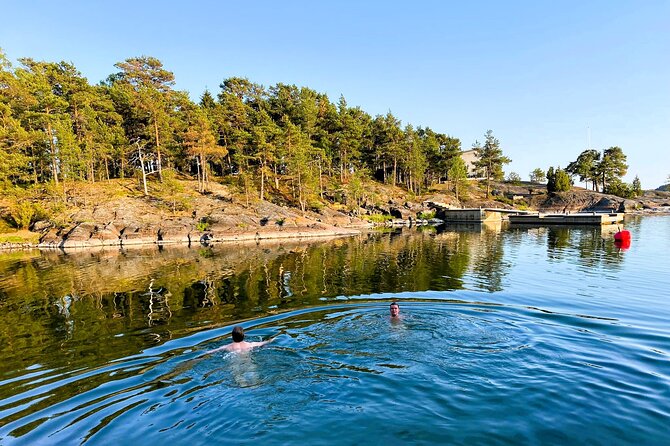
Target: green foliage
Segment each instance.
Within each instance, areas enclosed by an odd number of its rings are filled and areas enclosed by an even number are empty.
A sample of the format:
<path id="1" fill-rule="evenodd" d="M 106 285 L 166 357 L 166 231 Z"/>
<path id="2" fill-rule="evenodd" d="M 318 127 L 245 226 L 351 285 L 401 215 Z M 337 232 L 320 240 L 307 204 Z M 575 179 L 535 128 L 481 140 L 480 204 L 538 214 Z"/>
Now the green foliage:
<path id="1" fill-rule="evenodd" d="M 436 212 L 435 210 L 431 210 L 429 211 L 421 211 L 421 212 L 417 214 L 417 218 L 420 219 L 425 220 L 429 220 L 435 218 Z"/>
<path id="2" fill-rule="evenodd" d="M 315 212 L 319 212 L 324 209 L 325 206 L 323 202 L 317 199 L 312 199 L 308 204 L 308 208 L 313 211 Z"/>
<path id="3" fill-rule="evenodd" d="M 603 152 L 603 156 L 598 168 L 604 190 L 609 182 L 615 182 L 623 177 L 627 172 L 628 166 L 626 163 L 626 156 L 620 147 L 610 147 Z"/>
<path id="4" fill-rule="evenodd" d="M 559 168 L 556 172 L 556 191 L 560 192 L 564 191 L 568 191 L 571 189 L 572 183 L 570 178 L 568 174 L 563 170 Z"/>
<path id="5" fill-rule="evenodd" d="M 564 170 L 558 167 L 555 171 L 553 167 L 549 167 L 547 174 L 547 190 L 549 193 L 556 192 L 561 192 L 568 191 L 572 188 L 572 183 L 569 175 Z"/>
<path id="6" fill-rule="evenodd" d="M 36 245 L 39 241 L 40 235 L 35 233 L 31 233 L 27 231 L 21 231 L 13 233 L 0 233 L 0 244 L 8 243 L 15 244 L 31 244 Z"/>
<path id="7" fill-rule="evenodd" d="M 639 177 L 636 175 L 632 183 L 632 191 L 635 197 L 640 196 L 643 194 L 643 191 L 641 183 Z"/>
<path id="8" fill-rule="evenodd" d="M 368 188 L 366 187 L 367 177 L 366 172 L 362 170 L 353 172 L 346 187 L 347 197 L 347 204 L 350 210 L 356 210 L 356 213 L 368 196 Z"/>
<path id="9" fill-rule="evenodd" d="M 5 218 L 0 218 L 0 234 L 9 232 L 13 232 L 15 229 Z"/>
<path id="10" fill-rule="evenodd" d="M 517 185 L 521 183 L 521 178 L 519 174 L 515 172 L 511 172 L 509 174 L 508 173 L 507 182 L 512 184 Z"/>
<path id="11" fill-rule="evenodd" d="M 360 216 L 360 218 L 373 223 L 378 224 L 382 224 L 393 219 L 394 218 L 390 215 L 386 214 L 379 214 L 375 213 L 375 214 L 364 215 Z"/>
<path id="12" fill-rule="evenodd" d="M 185 189 L 182 183 L 177 179 L 177 175 L 173 169 L 163 170 L 163 182 L 158 187 L 159 194 L 162 195 L 165 200 L 169 202 L 173 215 L 178 209 L 182 210 L 186 208 L 188 203 L 186 199 L 182 195 Z"/>
<path id="13" fill-rule="evenodd" d="M 22 189 L 24 188 L 14 187 L 9 190 L 7 196 L 9 221 L 16 229 L 27 230 L 33 222 L 44 217 L 46 212 L 42 206 L 37 200 L 37 192 L 36 188 Z"/>
<path id="14" fill-rule="evenodd" d="M 204 232 L 209 230 L 211 226 L 211 222 L 209 218 L 207 217 L 202 217 L 196 225 L 196 227 L 195 227 L 197 231 Z"/>
<path id="15" fill-rule="evenodd" d="M 635 190 L 633 185 L 628 183 L 623 182 L 617 179 L 616 179 L 607 184 L 604 191 L 605 193 L 615 195 L 624 198 L 630 199 L 634 198 L 638 195 Z"/>
<path id="16" fill-rule="evenodd" d="M 597 183 L 599 176 L 599 172 L 600 152 L 593 149 L 589 149 L 582 152 L 575 161 L 569 163 L 566 169 L 567 172 L 572 175 L 578 175 L 580 180 L 586 182 L 588 187 L 588 182 L 591 181 L 595 190 L 597 187 Z"/>
<path id="17" fill-rule="evenodd" d="M 448 179 L 452 182 L 455 195 L 458 201 L 462 190 L 466 188 L 467 182 L 467 168 L 464 161 L 460 156 L 456 156 L 451 162 L 450 167 L 448 171 Z"/>
<path id="18" fill-rule="evenodd" d="M 503 195 L 499 195 L 494 198 L 495 201 L 499 202 L 512 206 L 515 204 L 513 200 Z"/>
<path id="19" fill-rule="evenodd" d="M 570 163 L 566 169 L 569 174 L 579 176 L 580 180 L 587 183 L 591 180 L 594 190 L 598 190 L 600 185 L 604 191 L 607 187 L 608 183 L 619 181 L 626 174 L 628 167 L 626 163 L 626 156 L 620 147 L 611 147 L 603 151 L 602 158 L 600 152 L 594 149 L 585 150 L 578 156 L 577 160 Z M 620 187 L 616 184 L 615 188 Z"/>
<path id="20" fill-rule="evenodd" d="M 490 185 L 491 179 L 502 179 L 503 175 L 503 165 L 511 162 L 511 159 L 503 155 L 499 140 L 494 137 L 492 130 L 488 130 L 485 135 L 485 142 L 483 147 L 480 147 L 477 142 L 473 147 L 476 150 L 478 158 L 474 164 L 478 169 L 482 171 L 486 179 L 486 198 L 490 197 Z"/>
<path id="21" fill-rule="evenodd" d="M 545 182 L 547 178 L 545 172 L 540 168 L 536 168 L 531 172 L 529 176 L 532 183 L 541 183 Z"/>
<path id="22" fill-rule="evenodd" d="M 9 213 L 17 229 L 28 229 L 36 213 L 36 209 L 34 204 L 29 201 L 20 201 L 10 206 Z"/>

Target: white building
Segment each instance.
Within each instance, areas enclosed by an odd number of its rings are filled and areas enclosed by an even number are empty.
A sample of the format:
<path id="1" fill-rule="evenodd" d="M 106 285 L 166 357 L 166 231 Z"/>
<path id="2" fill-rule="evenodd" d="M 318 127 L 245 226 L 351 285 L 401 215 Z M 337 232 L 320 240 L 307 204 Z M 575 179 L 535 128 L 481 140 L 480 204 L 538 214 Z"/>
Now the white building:
<path id="1" fill-rule="evenodd" d="M 466 150 L 461 152 L 460 155 L 465 163 L 467 170 L 467 176 L 470 178 L 475 178 L 482 177 L 478 173 L 476 168 L 474 164 L 478 159 L 478 157 L 475 149 Z"/>

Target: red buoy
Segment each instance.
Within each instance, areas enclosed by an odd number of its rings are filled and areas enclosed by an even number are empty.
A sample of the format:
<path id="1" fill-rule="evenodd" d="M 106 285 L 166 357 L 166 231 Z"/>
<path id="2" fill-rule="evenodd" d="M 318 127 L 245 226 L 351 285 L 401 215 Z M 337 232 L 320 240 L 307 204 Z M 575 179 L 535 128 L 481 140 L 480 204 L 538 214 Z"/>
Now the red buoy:
<path id="1" fill-rule="evenodd" d="M 629 249 L 631 244 L 631 240 L 629 239 L 625 239 L 627 240 L 616 240 L 615 239 L 614 244 L 616 248 L 625 250 Z"/>
<path id="2" fill-rule="evenodd" d="M 623 242 L 626 241 L 630 244 L 631 237 L 630 232 L 627 230 L 622 230 L 614 234 L 614 237 L 615 241 L 619 241 Z"/>
<path id="3" fill-rule="evenodd" d="M 621 230 L 614 234 L 615 246 L 621 249 L 626 249 L 630 248 L 631 242 L 631 233 L 627 230 Z"/>

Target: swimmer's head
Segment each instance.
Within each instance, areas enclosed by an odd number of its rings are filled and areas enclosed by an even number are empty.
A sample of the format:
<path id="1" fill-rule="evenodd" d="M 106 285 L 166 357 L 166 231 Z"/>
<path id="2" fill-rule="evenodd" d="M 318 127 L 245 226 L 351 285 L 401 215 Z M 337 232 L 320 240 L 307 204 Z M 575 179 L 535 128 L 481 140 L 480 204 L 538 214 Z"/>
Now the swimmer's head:
<path id="1" fill-rule="evenodd" d="M 391 317 L 398 317 L 399 315 L 399 305 L 395 301 L 390 304 L 390 313 Z"/>
<path id="2" fill-rule="evenodd" d="M 232 338 L 234 342 L 241 342 L 243 341 L 245 336 L 243 328 L 240 326 L 235 326 L 232 331 Z"/>

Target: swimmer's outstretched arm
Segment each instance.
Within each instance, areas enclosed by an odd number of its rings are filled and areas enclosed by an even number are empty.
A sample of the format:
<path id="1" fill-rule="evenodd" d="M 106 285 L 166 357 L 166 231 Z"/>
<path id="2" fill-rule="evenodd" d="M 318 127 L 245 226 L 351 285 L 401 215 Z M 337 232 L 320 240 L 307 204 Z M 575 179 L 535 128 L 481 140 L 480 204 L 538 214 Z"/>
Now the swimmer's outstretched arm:
<path id="1" fill-rule="evenodd" d="M 255 348 L 256 347 L 260 347 L 264 345 L 274 341 L 276 338 L 276 336 L 265 341 L 255 342 L 249 342 L 243 341 L 245 349 Z M 235 343 L 231 343 L 215 349 L 207 351 L 206 354 L 209 354 L 224 350 L 228 351 L 232 350 L 231 346 L 235 345 Z"/>
<path id="2" fill-rule="evenodd" d="M 209 354 L 223 350 L 227 350 L 226 349 L 230 344 L 211 350 L 207 351 L 206 354 Z"/>
<path id="3" fill-rule="evenodd" d="M 267 344 L 273 342 L 276 337 L 274 337 L 265 341 L 255 342 L 250 342 L 248 343 L 250 347 L 259 347 Z"/>

